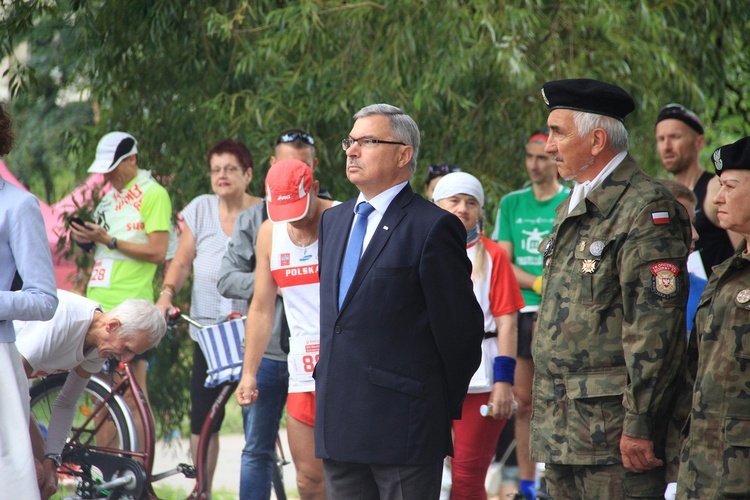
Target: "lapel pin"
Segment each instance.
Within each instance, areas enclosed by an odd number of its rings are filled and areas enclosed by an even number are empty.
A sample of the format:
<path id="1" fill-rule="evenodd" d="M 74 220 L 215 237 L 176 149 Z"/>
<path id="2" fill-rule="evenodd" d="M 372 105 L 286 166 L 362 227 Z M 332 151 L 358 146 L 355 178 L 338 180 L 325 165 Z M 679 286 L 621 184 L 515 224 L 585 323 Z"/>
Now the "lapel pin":
<path id="1" fill-rule="evenodd" d="M 384 225 L 383 228 L 383 230 L 387 230 L 385 231 L 389 230 L 389 227 L 386 225 Z"/>

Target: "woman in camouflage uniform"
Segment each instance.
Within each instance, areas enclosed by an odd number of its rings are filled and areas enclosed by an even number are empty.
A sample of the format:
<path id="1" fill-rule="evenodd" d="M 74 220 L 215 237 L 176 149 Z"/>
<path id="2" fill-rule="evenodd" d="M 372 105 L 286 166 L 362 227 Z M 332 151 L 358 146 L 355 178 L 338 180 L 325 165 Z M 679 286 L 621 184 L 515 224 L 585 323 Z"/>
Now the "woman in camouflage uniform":
<path id="1" fill-rule="evenodd" d="M 722 186 L 713 201 L 718 207 L 718 214 L 721 227 L 741 234 L 744 239 L 733 256 L 714 268 L 713 273 L 700 300 L 690 341 L 690 359 L 692 372 L 695 377 L 687 439 L 682 449 L 677 491 L 677 498 L 750 498 L 750 250 L 747 243 L 750 236 L 750 136 L 734 143 L 717 148 L 712 158 Z"/>

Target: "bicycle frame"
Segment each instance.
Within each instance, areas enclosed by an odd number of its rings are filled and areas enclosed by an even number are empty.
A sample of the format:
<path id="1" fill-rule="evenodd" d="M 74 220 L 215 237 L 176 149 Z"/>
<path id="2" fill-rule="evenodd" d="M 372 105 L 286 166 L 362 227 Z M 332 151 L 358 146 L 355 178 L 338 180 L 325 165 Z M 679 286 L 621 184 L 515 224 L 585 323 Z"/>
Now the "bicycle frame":
<path id="1" fill-rule="evenodd" d="M 188 498 L 201 500 L 209 498 L 210 494 L 208 490 L 207 473 L 207 459 L 209 443 L 212 434 L 211 429 L 214 421 L 226 404 L 233 392 L 233 386 L 229 385 L 224 385 L 214 402 L 202 426 L 197 448 L 199 450 L 195 458 L 196 480 L 196 487 Z"/>
<path id="2" fill-rule="evenodd" d="M 123 396 L 129 388 L 134 396 L 135 405 L 143 426 L 144 442 L 142 446 L 143 451 L 133 451 L 89 445 L 81 440 L 82 433 L 80 429 L 73 429 L 71 438 L 66 446 L 70 448 L 80 448 L 103 453 L 123 455 L 140 461 L 146 473 L 146 493 L 148 499 L 156 499 L 151 483 L 155 448 L 155 427 L 152 414 L 148 407 L 143 394 L 132 372 L 128 363 L 121 363 L 122 377 L 111 389 L 110 394 L 96 405 L 82 427 L 83 428 L 96 419 L 108 401 L 118 395 Z M 101 429 L 103 421 L 94 426 L 96 431 Z"/>

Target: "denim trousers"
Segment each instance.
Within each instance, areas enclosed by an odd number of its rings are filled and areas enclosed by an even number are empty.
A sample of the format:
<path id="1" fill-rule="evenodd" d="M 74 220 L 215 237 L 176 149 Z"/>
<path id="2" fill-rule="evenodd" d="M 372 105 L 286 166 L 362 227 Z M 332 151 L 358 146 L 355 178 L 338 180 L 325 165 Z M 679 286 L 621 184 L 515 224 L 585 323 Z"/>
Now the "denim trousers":
<path id="1" fill-rule="evenodd" d="M 275 446 L 283 410 L 287 397 L 289 373 L 286 362 L 263 358 L 256 376 L 258 395 L 257 401 L 253 404 L 243 408 L 243 420 L 246 443 L 242 453 L 240 485 L 240 500 L 269 500 L 271 494 L 272 474 L 275 455 Z"/>

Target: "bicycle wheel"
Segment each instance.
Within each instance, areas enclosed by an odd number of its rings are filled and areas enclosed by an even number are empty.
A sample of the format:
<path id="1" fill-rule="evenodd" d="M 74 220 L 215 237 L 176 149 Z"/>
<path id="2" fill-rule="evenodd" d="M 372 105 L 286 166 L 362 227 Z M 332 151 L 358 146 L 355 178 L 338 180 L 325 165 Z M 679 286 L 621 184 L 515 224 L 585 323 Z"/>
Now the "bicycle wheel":
<path id="1" fill-rule="evenodd" d="M 118 394 L 107 400 L 100 412 L 93 419 L 89 419 L 93 414 L 97 405 L 111 394 L 111 388 L 103 381 L 93 376 L 89 381 L 77 404 L 69 438 L 71 443 L 87 447 L 101 447 L 131 451 L 136 451 L 138 447 L 137 428 L 132 414 L 123 398 Z M 67 373 L 51 375 L 33 385 L 30 390 L 31 404 L 31 411 L 39 423 L 42 433 L 45 434 L 51 417 L 53 403 L 61 390 L 67 378 Z"/>

